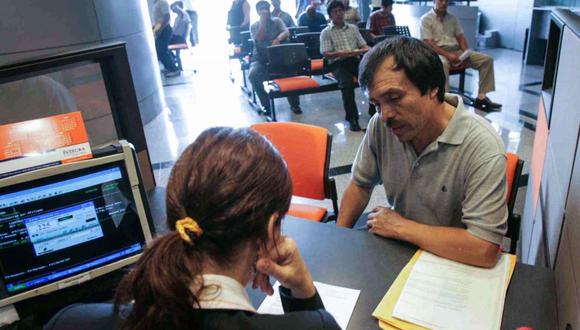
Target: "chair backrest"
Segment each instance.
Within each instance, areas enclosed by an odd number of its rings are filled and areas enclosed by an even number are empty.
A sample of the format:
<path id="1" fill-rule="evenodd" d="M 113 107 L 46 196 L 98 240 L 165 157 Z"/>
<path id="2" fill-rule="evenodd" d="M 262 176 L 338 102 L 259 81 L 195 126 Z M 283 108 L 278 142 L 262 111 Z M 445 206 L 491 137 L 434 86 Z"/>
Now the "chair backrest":
<path id="1" fill-rule="evenodd" d="M 243 30 L 240 26 L 230 26 L 229 28 L 229 32 L 230 36 L 229 39 L 229 43 L 236 45 L 241 45 L 242 41 L 241 32 L 242 32 L 247 30 L 246 26 Z"/>
<path id="2" fill-rule="evenodd" d="M 309 28 L 306 26 L 298 26 L 294 27 L 288 27 L 288 28 L 290 35 L 290 39 L 291 41 L 296 40 L 296 36 L 299 34 L 309 32 Z"/>
<path id="3" fill-rule="evenodd" d="M 310 65 L 310 61 L 308 57 L 305 44 L 301 43 L 290 43 L 288 44 L 281 44 L 267 47 L 268 57 L 268 66 L 269 74 L 279 76 L 288 76 L 305 74 L 309 72 Z"/>
<path id="4" fill-rule="evenodd" d="M 242 31 L 241 33 L 240 31 L 241 52 L 245 55 L 250 54 L 253 50 L 253 40 L 252 40 L 250 31 Z"/>
<path id="5" fill-rule="evenodd" d="M 320 38 L 321 32 L 308 32 L 306 33 L 301 33 L 296 35 L 296 40 L 300 43 L 304 43 L 306 47 L 308 57 L 311 59 L 319 59 L 324 57 L 320 52 Z"/>
<path id="6" fill-rule="evenodd" d="M 508 228 L 506 236 L 511 239 L 509 253 L 516 254 L 519 237 L 521 219 L 520 215 L 513 212 L 519 186 L 523 164 L 524 162 L 515 154 L 511 153 L 507 153 L 506 172 L 507 187 L 506 200 L 508 211 Z"/>
<path id="7" fill-rule="evenodd" d="M 512 214 L 517 194 L 520 179 L 523 166 L 523 160 L 519 159 L 518 155 L 509 152 L 505 155 L 507 156 L 506 171 L 507 185 L 507 189 L 506 202 L 508 206 L 508 210 L 509 214 Z"/>
<path id="8" fill-rule="evenodd" d="M 258 123 L 251 126 L 251 128 L 267 137 L 278 150 L 286 161 L 291 177 L 293 185 L 293 195 L 308 198 L 322 200 L 329 198 L 328 175 L 332 137 L 327 129 L 311 125 L 292 122 L 270 122 L 266 123 Z M 308 145 L 308 149 L 303 147 Z"/>
<path id="9" fill-rule="evenodd" d="M 400 36 L 411 37 L 411 35 L 408 26 L 388 26 L 383 28 L 383 32 L 385 36 L 389 37 L 396 36 Z"/>
<path id="10" fill-rule="evenodd" d="M 370 30 L 365 28 L 359 28 L 359 33 L 360 31 L 361 35 L 367 44 L 367 45 L 372 46 L 376 43 L 375 42 L 374 39 L 370 33 Z"/>

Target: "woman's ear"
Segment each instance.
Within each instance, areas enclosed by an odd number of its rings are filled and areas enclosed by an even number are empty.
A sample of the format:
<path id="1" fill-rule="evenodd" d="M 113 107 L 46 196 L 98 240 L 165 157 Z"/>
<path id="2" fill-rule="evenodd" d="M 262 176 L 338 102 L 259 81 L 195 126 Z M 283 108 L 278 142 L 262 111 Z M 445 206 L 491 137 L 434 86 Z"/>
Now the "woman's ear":
<path id="1" fill-rule="evenodd" d="M 279 235 L 280 226 L 278 224 L 279 219 L 279 215 L 276 211 L 276 213 L 272 214 L 269 219 L 268 222 L 268 239 L 270 242 L 274 242 L 275 240 Z"/>

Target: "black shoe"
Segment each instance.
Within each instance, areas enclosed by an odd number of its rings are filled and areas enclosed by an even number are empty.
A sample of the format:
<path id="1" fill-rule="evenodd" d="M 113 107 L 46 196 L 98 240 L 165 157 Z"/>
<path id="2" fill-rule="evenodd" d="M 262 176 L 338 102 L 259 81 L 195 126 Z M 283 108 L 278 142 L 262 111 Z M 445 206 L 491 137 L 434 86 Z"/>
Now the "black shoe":
<path id="1" fill-rule="evenodd" d="M 490 111 L 499 111 L 502 106 L 501 104 L 492 102 L 488 97 L 486 97 L 482 99 L 476 98 L 473 105 L 474 107 L 483 111 L 489 112 Z"/>
<path id="2" fill-rule="evenodd" d="M 301 106 L 297 106 L 295 107 L 291 107 L 292 112 L 295 114 L 301 114 L 303 113 L 300 107 Z"/>
<path id="3" fill-rule="evenodd" d="M 349 123 L 349 128 L 351 131 L 356 132 L 361 131 L 361 127 L 359 126 L 358 119 L 352 119 L 348 121 Z"/>

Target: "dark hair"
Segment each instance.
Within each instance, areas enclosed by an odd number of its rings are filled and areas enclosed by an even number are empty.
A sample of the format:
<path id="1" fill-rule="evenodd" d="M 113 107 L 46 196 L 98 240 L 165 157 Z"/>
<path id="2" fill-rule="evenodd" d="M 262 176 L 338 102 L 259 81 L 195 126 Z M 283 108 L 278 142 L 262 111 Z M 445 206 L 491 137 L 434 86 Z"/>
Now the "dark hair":
<path id="1" fill-rule="evenodd" d="M 385 7 L 393 5 L 394 1 L 392 0 L 382 0 L 381 2 L 381 6 Z"/>
<path id="2" fill-rule="evenodd" d="M 442 63 L 437 54 L 432 48 L 420 40 L 413 38 L 399 36 L 386 39 L 373 47 L 370 51 L 366 53 L 361 61 L 359 69 L 359 82 L 362 89 L 368 92 L 369 85 L 371 85 L 379 67 L 386 59 L 393 56 L 396 70 L 403 70 L 407 78 L 418 88 L 422 96 L 434 89 L 438 89 L 437 97 L 440 102 L 444 102 L 445 88 L 445 76 Z"/>
<path id="3" fill-rule="evenodd" d="M 262 8 L 266 8 L 266 6 L 269 10 L 270 6 L 270 3 L 267 1 L 261 0 L 257 2 L 255 6 L 257 12 L 258 11 L 262 9 Z"/>
<path id="4" fill-rule="evenodd" d="M 327 6 L 327 13 L 330 18 L 331 12 L 334 8 L 340 7 L 344 10 L 346 9 L 342 1 L 336 0 L 332 0 Z"/>
<path id="5" fill-rule="evenodd" d="M 220 128 L 208 128 L 182 153 L 172 170 L 167 187 L 167 225 L 173 231 L 155 240 L 146 250 L 134 269 L 122 281 L 117 289 L 115 302 L 117 310 L 120 305 L 135 300 L 132 312 L 124 325 L 125 329 L 199 328 L 200 324 L 192 308 L 200 305 L 197 296 L 204 288 L 201 277 L 202 263 L 207 258 L 220 267 L 227 267 L 233 264 L 242 245 L 256 239 L 266 245 L 268 237 L 268 221 L 274 213 L 280 214 L 276 226 L 280 226 L 281 219 L 289 208 L 292 191 L 291 181 L 285 163 L 279 153 L 264 137 L 249 129 Z M 176 221 L 187 217 L 194 218 L 204 233 L 191 244 L 185 242 L 175 230 Z M 197 289 L 196 293 L 191 289 L 192 285 Z"/>

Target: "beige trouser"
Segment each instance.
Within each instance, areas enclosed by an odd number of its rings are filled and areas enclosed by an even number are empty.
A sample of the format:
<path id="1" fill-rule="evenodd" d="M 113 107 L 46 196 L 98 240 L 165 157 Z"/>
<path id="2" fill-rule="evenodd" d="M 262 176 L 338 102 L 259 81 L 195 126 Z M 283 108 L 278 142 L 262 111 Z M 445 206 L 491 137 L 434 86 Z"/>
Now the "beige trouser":
<path id="1" fill-rule="evenodd" d="M 494 70 L 493 63 L 493 58 L 490 56 L 479 52 L 473 51 L 469 58 L 465 60 L 466 67 L 477 69 L 479 73 L 479 93 L 487 93 L 495 90 Z M 450 64 L 446 57 L 440 56 L 440 58 L 443 64 L 446 80 L 446 91 L 449 91 L 449 72 Z M 444 50 L 454 52 L 459 55 L 463 52 L 457 47 L 443 47 Z"/>

